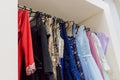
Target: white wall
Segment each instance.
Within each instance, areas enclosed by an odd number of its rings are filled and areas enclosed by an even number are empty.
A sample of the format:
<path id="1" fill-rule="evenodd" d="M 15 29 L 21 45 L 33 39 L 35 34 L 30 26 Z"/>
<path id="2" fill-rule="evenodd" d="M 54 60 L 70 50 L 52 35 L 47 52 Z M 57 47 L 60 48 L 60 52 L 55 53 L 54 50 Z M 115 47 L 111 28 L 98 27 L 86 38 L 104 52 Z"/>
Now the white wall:
<path id="1" fill-rule="evenodd" d="M 117 58 L 115 54 L 116 54 L 115 51 L 114 47 L 115 48 L 113 45 L 113 41 L 111 41 L 115 39 L 112 39 L 112 36 L 109 29 L 110 26 L 108 26 L 105 16 L 104 12 L 102 12 L 98 14 L 80 23 L 81 24 L 83 24 L 87 26 L 87 27 L 91 27 L 91 30 L 97 32 L 103 32 L 108 35 L 110 39 L 107 51 L 107 53 L 106 57 L 111 68 L 111 72 L 109 72 L 109 73 L 111 80 L 120 80 L 120 76 L 118 75 L 120 75 L 119 68 L 117 61 Z"/>
<path id="2" fill-rule="evenodd" d="M 18 51 L 17 53 L 18 45 L 18 39 L 17 32 L 18 34 L 17 30 L 18 32 L 17 27 L 18 29 L 17 20 L 18 20 L 17 17 L 18 17 L 17 14 L 17 0 L 14 0 L 13 2 L 9 0 L 2 0 L 4 1 L 0 1 L 0 80 L 18 80 L 18 68 L 17 70 L 18 66 L 17 67 L 18 63 L 18 57 L 17 59 L 18 55 L 17 57 Z"/>

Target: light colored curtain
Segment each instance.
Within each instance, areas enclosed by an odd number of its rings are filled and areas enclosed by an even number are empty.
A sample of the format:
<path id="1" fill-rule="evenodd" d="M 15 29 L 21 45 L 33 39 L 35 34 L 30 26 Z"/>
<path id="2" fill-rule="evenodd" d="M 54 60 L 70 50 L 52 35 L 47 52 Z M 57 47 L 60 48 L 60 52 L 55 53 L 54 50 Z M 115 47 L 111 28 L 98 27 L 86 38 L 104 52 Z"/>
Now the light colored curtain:
<path id="1" fill-rule="evenodd" d="M 114 0 L 115 5 L 118 13 L 120 19 L 120 0 Z"/>

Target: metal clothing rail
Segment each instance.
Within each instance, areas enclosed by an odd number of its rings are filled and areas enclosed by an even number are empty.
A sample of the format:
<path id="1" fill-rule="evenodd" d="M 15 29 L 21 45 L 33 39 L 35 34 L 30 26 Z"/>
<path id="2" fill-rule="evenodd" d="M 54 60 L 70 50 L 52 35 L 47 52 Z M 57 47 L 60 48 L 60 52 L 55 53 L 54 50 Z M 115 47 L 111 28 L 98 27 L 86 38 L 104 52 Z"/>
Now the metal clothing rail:
<path id="1" fill-rule="evenodd" d="M 44 13 L 39 11 L 34 10 L 31 8 L 25 7 L 27 6 L 22 6 L 19 4 L 18 3 L 18 8 L 19 8 L 30 11 L 30 13 L 37 13 L 38 12 L 44 16 L 49 17 L 47 18 L 52 18 L 56 20 L 60 23 L 67 23 L 69 21 L 65 21 L 61 18 L 56 17 L 49 14 Z M 74 25 L 75 23 L 77 28 L 80 27 L 80 24 L 76 24 L 73 20 L 72 22 L 74 23 Z M 85 31 L 87 29 L 85 25 Z"/>
<path id="2" fill-rule="evenodd" d="M 30 11 L 30 13 L 37 13 L 38 12 L 44 16 L 56 19 L 60 22 L 67 22 L 62 19 L 54 16 L 53 16 L 49 14 L 44 13 L 39 11 L 34 10 L 31 8 L 25 7 L 27 6 L 22 6 L 19 4 L 18 3 L 18 8 L 19 8 Z"/>

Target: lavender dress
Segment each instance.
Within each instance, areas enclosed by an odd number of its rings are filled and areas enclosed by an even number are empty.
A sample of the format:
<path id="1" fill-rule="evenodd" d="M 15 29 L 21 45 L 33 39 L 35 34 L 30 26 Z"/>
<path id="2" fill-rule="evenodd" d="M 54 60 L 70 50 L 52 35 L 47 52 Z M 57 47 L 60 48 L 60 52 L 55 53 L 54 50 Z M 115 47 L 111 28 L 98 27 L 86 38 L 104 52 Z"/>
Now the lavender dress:
<path id="1" fill-rule="evenodd" d="M 97 32 L 96 34 L 98 38 L 100 41 L 104 54 L 106 54 L 106 50 L 108 45 L 109 39 L 110 38 L 103 33 Z"/>

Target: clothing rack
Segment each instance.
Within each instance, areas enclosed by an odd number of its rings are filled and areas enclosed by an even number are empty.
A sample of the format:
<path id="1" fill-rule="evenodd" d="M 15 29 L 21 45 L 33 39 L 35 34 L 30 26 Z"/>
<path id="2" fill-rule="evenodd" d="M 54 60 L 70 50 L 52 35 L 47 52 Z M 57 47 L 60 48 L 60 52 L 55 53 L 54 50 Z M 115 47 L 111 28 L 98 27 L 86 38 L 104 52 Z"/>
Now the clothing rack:
<path id="1" fill-rule="evenodd" d="M 60 23 L 67 23 L 69 21 L 65 21 L 61 18 L 56 17 L 46 13 L 34 10 L 31 8 L 25 7 L 27 6 L 22 6 L 19 4 L 18 3 L 18 8 L 19 8 L 30 11 L 30 15 L 31 17 L 31 13 L 38 13 L 38 12 L 43 16 L 45 16 L 49 18 L 53 18 L 53 20 L 55 20 Z M 80 24 L 77 24 L 73 21 L 74 25 L 75 23 L 76 25 L 77 30 L 80 26 Z M 85 30 L 91 31 L 90 30 L 90 28 L 85 26 L 84 24 L 85 28 Z"/>
<path id="2" fill-rule="evenodd" d="M 55 19 L 60 23 L 66 23 L 68 21 L 65 21 L 61 18 L 56 17 L 49 14 L 46 14 L 46 13 L 34 10 L 31 8 L 25 7 L 27 6 L 22 6 L 19 4 L 18 3 L 18 8 L 19 8 L 30 11 L 30 13 L 37 13 L 38 12 L 44 16 Z M 73 22 L 75 24 L 76 24 L 77 27 L 81 26 L 80 25 L 75 23 L 74 20 Z"/>
<path id="3" fill-rule="evenodd" d="M 67 22 L 62 19 L 54 16 L 53 16 L 49 14 L 43 13 L 45 12 L 36 11 L 31 8 L 25 7 L 27 6 L 22 6 L 19 4 L 18 3 L 18 8 L 19 8 L 30 11 L 30 13 L 37 13 L 38 12 L 44 16 L 51 18 L 57 19 L 57 21 L 62 22 Z"/>

